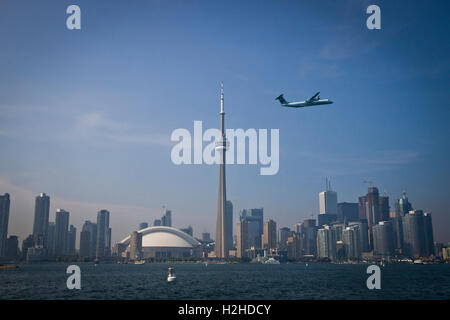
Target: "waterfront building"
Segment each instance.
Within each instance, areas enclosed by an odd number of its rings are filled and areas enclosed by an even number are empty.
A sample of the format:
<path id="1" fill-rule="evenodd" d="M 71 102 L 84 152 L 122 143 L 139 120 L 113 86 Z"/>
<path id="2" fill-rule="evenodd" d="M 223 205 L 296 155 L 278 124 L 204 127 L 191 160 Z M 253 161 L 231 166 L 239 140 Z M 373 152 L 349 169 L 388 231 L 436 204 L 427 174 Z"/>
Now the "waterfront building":
<path id="1" fill-rule="evenodd" d="M 374 255 L 384 257 L 388 257 L 394 254 L 394 237 L 392 223 L 391 221 L 381 221 L 373 227 L 374 252 Z"/>
<path id="2" fill-rule="evenodd" d="M 133 252 L 131 250 L 132 234 L 119 242 L 121 246 L 126 246 L 127 250 L 130 254 L 130 259 L 135 259 L 136 254 L 141 248 L 141 259 L 145 259 L 154 258 L 158 259 L 181 258 L 195 257 L 200 259 L 202 251 L 200 242 L 186 233 L 176 228 L 164 226 L 159 226 L 157 227 L 151 227 L 137 231 L 134 238 L 135 240 Z"/>
<path id="3" fill-rule="evenodd" d="M 103 209 L 98 212 L 97 217 L 97 229 L 96 252 L 96 258 L 98 259 L 110 256 L 111 244 L 111 228 L 109 227 L 110 215 L 108 210 Z"/>
<path id="4" fill-rule="evenodd" d="M 316 220 L 314 219 L 305 219 L 301 227 L 300 233 L 302 238 L 303 244 L 304 255 L 316 255 L 317 251 L 317 240 L 316 242 L 317 235 L 317 231 Z"/>
<path id="5" fill-rule="evenodd" d="M 55 222 L 49 222 L 48 227 L 48 241 L 47 252 L 49 257 L 53 257 L 55 254 L 55 241 L 56 227 Z"/>
<path id="6" fill-rule="evenodd" d="M 249 247 L 253 247 L 257 249 L 262 249 L 261 237 L 263 233 L 263 208 L 255 208 L 251 209 L 243 209 L 241 212 L 241 219 L 244 218 L 248 221 L 248 231 Z"/>
<path id="7" fill-rule="evenodd" d="M 5 195 L 0 195 L 0 258 L 6 256 L 7 243 L 8 229 L 9 220 L 10 202 L 10 197 L 8 193 L 3 194 Z"/>
<path id="8" fill-rule="evenodd" d="M 41 246 L 47 248 L 48 244 L 48 229 L 49 217 L 50 201 L 50 197 L 44 193 L 42 193 L 35 198 L 35 204 L 34 217 L 33 230 L 34 246 Z"/>
<path id="9" fill-rule="evenodd" d="M 262 238 L 262 248 L 265 249 L 273 250 L 277 248 L 277 235 L 276 222 L 271 219 L 270 219 L 264 223 L 263 233 Z"/>
<path id="10" fill-rule="evenodd" d="M 403 254 L 413 257 L 414 256 L 422 256 L 425 252 L 424 248 L 425 238 L 424 218 L 422 210 L 412 210 L 405 214 L 402 219 L 403 225 Z"/>
<path id="11" fill-rule="evenodd" d="M 299 259 L 303 257 L 303 253 L 302 238 L 300 235 L 294 232 L 288 238 L 286 242 L 287 253 L 288 259 Z"/>
<path id="12" fill-rule="evenodd" d="M 18 237 L 14 235 L 12 235 L 7 238 L 6 244 L 5 257 L 9 260 L 18 260 L 20 256 L 19 248 L 19 244 Z"/>
<path id="13" fill-rule="evenodd" d="M 348 259 L 360 259 L 362 251 L 361 248 L 361 241 L 360 236 L 361 234 L 359 229 L 360 225 L 359 224 L 355 224 L 345 228 L 342 233 L 342 240 L 344 245 L 345 253 L 345 257 Z"/>
<path id="14" fill-rule="evenodd" d="M 329 226 L 325 225 L 317 231 L 317 252 L 319 258 L 327 258 L 333 261 L 336 259 L 336 242 L 335 233 L 333 229 Z"/>
<path id="15" fill-rule="evenodd" d="M 70 225 L 68 233 L 67 248 L 67 254 L 71 255 L 75 255 L 76 253 L 76 235 L 77 229 L 72 225 Z"/>
<path id="16" fill-rule="evenodd" d="M 88 257 L 93 259 L 96 257 L 97 229 L 97 224 L 92 222 L 88 220 L 86 220 L 83 225 L 82 230 L 83 233 L 84 231 L 84 237 L 86 237 L 89 235 L 89 241 L 88 243 L 86 238 L 84 238 L 83 244 L 84 248 L 82 257 Z M 81 254 L 81 235 L 80 233 L 80 256 Z M 86 250 L 88 250 L 88 254 Z"/>
<path id="17" fill-rule="evenodd" d="M 292 236 L 294 232 L 289 229 L 291 228 L 285 227 L 281 228 L 280 229 L 280 250 L 285 250 L 287 245 L 287 242 L 288 238 Z"/>
<path id="18" fill-rule="evenodd" d="M 55 242 L 54 246 L 55 250 L 55 255 L 64 255 L 68 253 L 68 239 L 69 217 L 69 212 L 63 209 L 57 209 L 56 213 L 55 222 Z"/>
<path id="19" fill-rule="evenodd" d="M 370 251 L 369 246 L 369 242 L 368 238 L 369 232 L 368 227 L 368 223 L 366 219 L 363 219 L 357 222 L 351 222 L 350 221 L 349 226 L 357 226 L 359 231 L 360 235 L 359 235 L 361 252 L 368 252 Z"/>
<path id="20" fill-rule="evenodd" d="M 246 251 L 250 248 L 249 245 L 249 224 L 247 218 L 241 218 L 239 223 L 238 221 L 236 230 L 237 234 L 237 244 L 236 248 L 237 248 L 236 256 L 239 258 L 243 258 L 247 256 Z"/>

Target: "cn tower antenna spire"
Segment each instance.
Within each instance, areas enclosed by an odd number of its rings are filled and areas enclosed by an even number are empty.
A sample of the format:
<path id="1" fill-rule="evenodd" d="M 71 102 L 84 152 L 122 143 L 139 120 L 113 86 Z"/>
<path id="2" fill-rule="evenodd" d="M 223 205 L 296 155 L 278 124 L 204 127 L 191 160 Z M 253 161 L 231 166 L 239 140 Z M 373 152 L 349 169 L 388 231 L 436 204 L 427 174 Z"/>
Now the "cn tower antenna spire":
<path id="1" fill-rule="evenodd" d="M 224 99 L 223 86 L 223 82 L 221 82 L 221 113 L 224 113 Z"/>

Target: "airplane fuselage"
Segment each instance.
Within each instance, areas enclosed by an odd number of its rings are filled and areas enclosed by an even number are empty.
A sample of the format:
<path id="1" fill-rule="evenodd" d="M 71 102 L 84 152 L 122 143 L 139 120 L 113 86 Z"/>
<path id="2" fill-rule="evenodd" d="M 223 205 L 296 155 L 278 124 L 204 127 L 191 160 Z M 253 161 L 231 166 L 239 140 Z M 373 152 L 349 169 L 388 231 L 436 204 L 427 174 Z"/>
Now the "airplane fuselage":
<path id="1" fill-rule="evenodd" d="M 321 100 L 310 101 L 306 101 L 292 102 L 281 104 L 284 107 L 289 107 L 298 108 L 311 106 L 320 105 L 330 104 L 334 103 L 330 100 L 328 99 L 319 99 Z"/>

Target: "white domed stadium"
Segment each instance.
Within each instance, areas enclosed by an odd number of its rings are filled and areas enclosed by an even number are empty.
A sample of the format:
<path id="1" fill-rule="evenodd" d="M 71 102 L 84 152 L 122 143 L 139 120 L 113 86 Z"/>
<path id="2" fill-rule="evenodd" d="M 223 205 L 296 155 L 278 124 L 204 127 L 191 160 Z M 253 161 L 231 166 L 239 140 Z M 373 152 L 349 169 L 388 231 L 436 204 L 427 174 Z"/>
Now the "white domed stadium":
<path id="1" fill-rule="evenodd" d="M 192 256 L 197 257 L 201 256 L 201 243 L 188 234 L 176 228 L 164 226 L 153 226 L 138 231 L 139 237 L 142 237 L 142 258 L 183 258 Z M 127 247 L 128 252 L 130 249 L 131 234 L 119 242 L 123 247 Z"/>

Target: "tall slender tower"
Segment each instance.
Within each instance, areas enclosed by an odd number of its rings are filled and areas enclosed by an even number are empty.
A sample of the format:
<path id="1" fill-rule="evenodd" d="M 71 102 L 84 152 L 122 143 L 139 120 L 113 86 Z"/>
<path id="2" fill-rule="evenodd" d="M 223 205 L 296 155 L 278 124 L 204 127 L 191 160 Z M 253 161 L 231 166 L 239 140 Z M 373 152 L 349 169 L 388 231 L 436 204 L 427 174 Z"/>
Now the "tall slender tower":
<path id="1" fill-rule="evenodd" d="M 221 138 L 216 143 L 216 151 L 220 153 L 219 185 L 218 198 L 217 220 L 216 227 L 216 232 L 215 253 L 218 258 L 227 258 L 229 253 L 229 242 L 227 238 L 228 235 L 227 230 L 228 224 L 226 221 L 226 189 L 225 166 L 226 151 L 227 147 L 227 141 L 225 133 L 224 112 L 224 105 L 223 82 L 221 85 L 221 101 L 220 118 Z"/>

